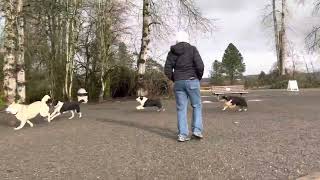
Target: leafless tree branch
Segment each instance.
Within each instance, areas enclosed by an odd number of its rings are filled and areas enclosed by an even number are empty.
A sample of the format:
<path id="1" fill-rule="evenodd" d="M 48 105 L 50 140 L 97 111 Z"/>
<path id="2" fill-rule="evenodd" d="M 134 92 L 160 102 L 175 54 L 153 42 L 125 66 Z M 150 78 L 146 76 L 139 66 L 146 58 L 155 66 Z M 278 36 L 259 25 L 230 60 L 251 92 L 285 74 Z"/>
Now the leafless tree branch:
<path id="1" fill-rule="evenodd" d="M 320 27 L 318 26 L 319 27 L 314 27 L 310 33 L 309 33 L 305 39 L 307 47 L 309 51 L 315 51 L 319 49 L 320 47 L 320 40 L 319 35 L 320 31 Z"/>

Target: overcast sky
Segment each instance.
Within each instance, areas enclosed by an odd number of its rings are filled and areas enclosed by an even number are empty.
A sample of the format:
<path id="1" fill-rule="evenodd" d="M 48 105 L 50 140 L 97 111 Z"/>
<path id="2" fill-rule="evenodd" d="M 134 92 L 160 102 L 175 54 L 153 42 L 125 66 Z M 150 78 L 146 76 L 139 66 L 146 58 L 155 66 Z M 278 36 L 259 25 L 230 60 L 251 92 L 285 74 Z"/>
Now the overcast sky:
<path id="1" fill-rule="evenodd" d="M 233 43 L 239 50 L 243 56 L 247 68 L 245 74 L 257 74 L 263 71 L 268 72 L 276 61 L 273 42 L 274 38 L 272 32 L 272 27 L 266 27 L 261 23 L 264 15 L 269 12 L 265 10 L 265 7 L 271 0 L 198 0 L 198 5 L 204 16 L 209 18 L 216 19 L 215 23 L 216 29 L 211 37 L 199 38 L 192 44 L 197 46 L 205 63 L 205 76 L 208 77 L 212 62 L 216 59 L 221 61 L 224 51 L 229 43 Z M 312 4 L 311 0 L 308 0 L 310 4 L 306 3 L 305 6 L 289 4 L 290 16 L 289 20 L 290 30 L 288 30 L 288 38 L 293 42 L 296 52 L 304 56 L 307 61 L 313 61 L 318 68 L 320 63 L 318 56 L 314 55 L 308 55 L 304 53 L 305 49 L 305 45 L 304 40 L 306 33 L 310 31 L 315 21 L 319 22 L 319 18 L 317 19 L 311 15 L 312 7 L 311 9 Z M 173 42 L 167 42 L 172 45 Z M 305 67 L 303 64 L 301 67 Z M 290 1 L 292 4 L 293 0 Z"/>
<path id="2" fill-rule="evenodd" d="M 273 42 L 274 38 L 272 32 L 272 27 L 266 27 L 261 22 L 264 15 L 271 11 L 266 11 L 265 7 L 271 0 L 196 0 L 197 4 L 204 16 L 213 19 L 217 19 L 214 23 L 216 28 L 211 37 L 190 37 L 195 40 L 191 43 L 197 46 L 205 64 L 205 76 L 208 77 L 212 62 L 216 59 L 221 61 L 224 51 L 229 43 L 233 43 L 239 50 L 243 56 L 246 67 L 245 75 L 252 74 L 257 74 L 263 71 L 268 72 L 276 61 Z M 305 44 L 304 40 L 307 34 L 312 28 L 314 24 L 320 22 L 320 18 L 311 15 L 313 3 L 313 0 L 307 0 L 304 5 L 298 5 L 294 3 L 297 0 L 289 0 L 289 9 L 290 13 L 289 20 L 288 39 L 293 42 L 294 48 L 296 52 L 300 57 L 300 61 L 303 61 L 303 56 L 308 63 L 312 61 L 316 68 L 320 68 L 320 60 L 318 55 L 309 55 L 305 53 Z M 171 38 L 163 43 L 156 41 L 152 41 L 151 56 L 158 57 L 163 60 L 165 59 L 170 46 L 174 44 L 173 38 Z M 134 39 L 136 49 L 139 49 L 141 29 L 138 24 L 141 23 L 141 17 L 135 20 L 127 23 L 132 24 L 136 24 Z M 300 65 L 301 71 L 305 67 L 304 64 Z M 164 60 L 160 62 L 164 65 Z"/>

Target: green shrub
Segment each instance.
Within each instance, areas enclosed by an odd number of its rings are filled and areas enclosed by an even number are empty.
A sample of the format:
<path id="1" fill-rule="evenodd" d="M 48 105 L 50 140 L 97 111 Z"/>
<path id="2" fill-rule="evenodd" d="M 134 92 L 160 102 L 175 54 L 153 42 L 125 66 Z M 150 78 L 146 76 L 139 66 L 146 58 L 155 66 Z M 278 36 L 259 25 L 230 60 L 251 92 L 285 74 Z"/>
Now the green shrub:
<path id="1" fill-rule="evenodd" d="M 135 76 L 136 76 L 134 71 L 125 66 L 118 66 L 113 69 L 110 74 L 110 92 L 111 97 L 115 98 L 116 97 L 122 97 L 131 96 L 135 95 L 136 91 L 135 80 Z"/>
<path id="2" fill-rule="evenodd" d="M 147 91 L 148 89 L 149 96 L 172 96 L 173 91 L 172 90 L 172 86 L 170 82 L 164 74 L 165 73 L 156 70 L 152 70 L 145 74 L 146 86 Z"/>
<path id="3" fill-rule="evenodd" d="M 1 93 L 0 98 L 0 109 L 1 111 L 4 107 L 5 109 L 6 103 L 4 99 L 4 97 Z"/>

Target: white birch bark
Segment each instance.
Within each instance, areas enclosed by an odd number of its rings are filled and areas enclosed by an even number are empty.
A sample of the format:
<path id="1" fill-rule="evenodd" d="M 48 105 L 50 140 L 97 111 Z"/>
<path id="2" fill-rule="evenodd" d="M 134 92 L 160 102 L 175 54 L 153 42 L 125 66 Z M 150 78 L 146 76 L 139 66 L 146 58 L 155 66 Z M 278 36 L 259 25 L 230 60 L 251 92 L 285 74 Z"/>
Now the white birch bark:
<path id="1" fill-rule="evenodd" d="M 137 95 L 140 96 L 146 96 L 147 94 L 147 90 L 143 88 L 145 87 L 143 85 L 144 81 L 144 77 L 146 69 L 146 63 L 148 56 L 148 51 L 150 40 L 150 35 L 151 31 L 150 27 L 151 21 L 150 7 L 150 3 L 149 0 L 143 0 L 143 21 L 142 36 L 140 52 L 137 67 L 138 65 L 138 90 Z"/>
<path id="2" fill-rule="evenodd" d="M 66 58 L 65 73 L 65 83 L 64 92 L 65 90 L 64 95 L 67 96 L 68 96 L 68 88 L 69 72 L 70 61 L 69 52 L 69 30 L 68 25 L 69 27 L 69 22 L 67 19 L 66 27 L 67 25 L 66 42 Z"/>
<path id="3" fill-rule="evenodd" d="M 73 0 L 70 4 L 68 0 L 67 7 L 68 5 L 67 14 L 68 12 L 66 23 L 66 45 L 67 43 L 66 52 L 66 57 L 65 78 L 65 84 L 64 89 L 66 97 L 70 100 L 72 99 L 73 76 L 74 68 L 74 62 L 75 50 L 77 43 L 77 37 L 79 33 L 77 29 L 76 28 L 78 23 L 77 20 L 77 12 L 79 4 L 79 0 Z"/>
<path id="4" fill-rule="evenodd" d="M 24 51 L 24 18 L 22 10 L 23 6 L 23 0 L 18 0 L 17 7 L 17 28 L 18 36 L 18 40 L 17 65 L 17 86 L 18 102 L 21 103 L 25 102 L 26 96 L 25 76 L 25 70 Z"/>
<path id="5" fill-rule="evenodd" d="M 16 95 L 17 84 L 16 77 L 16 69 L 15 44 L 16 38 L 15 29 L 15 25 L 16 15 L 14 11 L 15 11 L 15 4 L 13 0 L 8 0 L 4 1 L 6 7 L 4 8 L 5 10 L 5 15 L 6 19 L 5 24 L 5 40 L 4 44 L 5 48 L 4 65 L 3 67 L 4 77 L 3 88 L 4 86 L 4 92 L 5 98 L 8 103 L 11 103 L 15 101 Z"/>
<path id="6" fill-rule="evenodd" d="M 102 17 L 98 15 L 98 20 L 99 38 L 100 46 L 99 57 L 101 65 L 101 70 L 100 79 L 101 87 L 99 95 L 99 102 L 102 102 L 104 98 L 105 88 L 104 78 L 105 74 L 105 62 L 105 46 L 104 41 L 105 43 L 104 34 L 104 26 L 103 17 Z M 102 11 L 103 13 L 103 0 L 99 0 L 98 5 L 98 11 L 99 15 Z"/>

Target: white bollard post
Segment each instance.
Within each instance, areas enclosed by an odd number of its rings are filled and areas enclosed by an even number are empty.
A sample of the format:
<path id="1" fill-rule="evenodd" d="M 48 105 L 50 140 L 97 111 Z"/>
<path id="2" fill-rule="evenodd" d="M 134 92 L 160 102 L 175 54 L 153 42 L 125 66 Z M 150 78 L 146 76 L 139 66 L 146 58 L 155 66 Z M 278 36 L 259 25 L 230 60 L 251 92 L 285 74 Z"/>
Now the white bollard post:
<path id="1" fill-rule="evenodd" d="M 88 93 L 84 88 L 80 88 L 77 92 L 77 94 L 78 102 L 82 100 L 85 101 L 82 103 L 87 103 L 88 101 Z"/>

